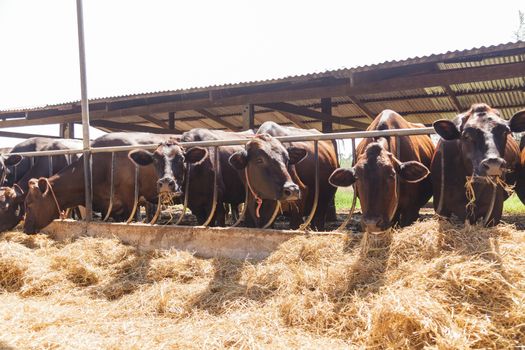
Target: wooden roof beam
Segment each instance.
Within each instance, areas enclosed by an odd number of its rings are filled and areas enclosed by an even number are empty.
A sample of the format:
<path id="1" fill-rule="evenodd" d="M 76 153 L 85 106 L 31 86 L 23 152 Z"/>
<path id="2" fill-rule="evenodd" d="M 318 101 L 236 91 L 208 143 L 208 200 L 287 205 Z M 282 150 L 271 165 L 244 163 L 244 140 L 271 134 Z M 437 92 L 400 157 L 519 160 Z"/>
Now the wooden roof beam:
<path id="1" fill-rule="evenodd" d="M 375 119 L 376 115 L 376 114 L 371 111 L 367 106 L 356 97 L 352 95 L 350 95 L 348 96 L 352 103 L 358 107 L 362 112 L 364 114 L 370 119 L 373 121 Z"/>
<path id="2" fill-rule="evenodd" d="M 122 123 L 106 120 L 93 120 L 90 124 L 95 127 L 100 127 L 115 130 L 123 131 L 146 132 L 154 133 L 159 134 L 173 134 L 174 130 L 159 128 L 150 127 L 137 125 L 128 123 Z"/>
<path id="3" fill-rule="evenodd" d="M 168 124 L 167 124 L 161 120 L 158 119 L 150 115 L 139 115 L 139 117 L 162 128 L 169 129 L 169 128 Z"/>
<path id="4" fill-rule="evenodd" d="M 300 117 L 297 116 L 293 114 L 276 110 L 272 113 L 274 113 L 280 116 L 285 119 L 287 119 L 295 125 L 296 127 L 304 129 L 310 129 L 310 127 L 303 122 Z"/>
<path id="5" fill-rule="evenodd" d="M 444 85 L 442 87 L 448 96 L 449 99 L 452 104 L 458 113 L 460 113 L 462 112 L 462 108 L 460 103 L 457 97 L 450 87 L 449 85 Z"/>
<path id="6" fill-rule="evenodd" d="M 196 112 L 215 122 L 228 129 L 234 132 L 238 131 L 242 128 L 236 126 L 229 122 L 215 115 L 209 111 L 205 109 L 196 109 Z"/>
<path id="7" fill-rule="evenodd" d="M 326 121 L 350 126 L 361 129 L 366 129 L 368 126 L 368 124 L 343 118 L 336 117 L 311 109 L 295 105 L 288 103 L 280 102 L 278 103 L 270 103 L 260 104 L 261 106 L 282 112 L 286 112 L 307 117 L 321 121 Z"/>

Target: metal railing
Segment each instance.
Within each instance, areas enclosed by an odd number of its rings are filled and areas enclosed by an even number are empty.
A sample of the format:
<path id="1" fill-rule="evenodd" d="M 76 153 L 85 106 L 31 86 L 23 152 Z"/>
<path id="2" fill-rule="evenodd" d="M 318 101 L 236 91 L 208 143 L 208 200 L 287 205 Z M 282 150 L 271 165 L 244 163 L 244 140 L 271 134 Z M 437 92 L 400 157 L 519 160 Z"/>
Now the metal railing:
<path id="1" fill-rule="evenodd" d="M 347 132 L 323 134 L 310 134 L 274 137 L 282 143 L 293 142 L 314 142 L 315 184 L 314 200 L 310 211 L 300 229 L 306 230 L 314 217 L 318 206 L 319 192 L 319 168 L 318 141 L 346 140 L 351 139 L 353 162 L 356 163 L 356 139 L 361 138 L 395 137 L 397 146 L 401 136 L 429 135 L 435 133 L 434 128 L 418 128 L 416 129 L 400 129 L 388 130 Z M 221 146 L 243 145 L 249 142 L 250 138 L 244 139 L 185 142 L 178 143 L 183 147 L 188 148 L 199 146 L 204 147 L 212 147 L 214 154 L 213 170 L 214 170 L 212 206 L 209 215 L 202 226 L 207 226 L 212 222 L 218 203 L 217 176 L 220 165 L 218 151 Z M 107 212 L 102 214 L 103 221 L 107 221 L 111 215 L 113 207 L 115 190 L 116 153 L 129 151 L 138 149 L 153 150 L 157 148 L 159 144 L 151 144 L 147 145 L 141 145 L 106 147 L 90 147 L 91 155 L 101 153 L 111 153 L 110 196 Z M 51 151 L 8 153 L 12 155 L 20 155 L 25 157 L 69 155 L 82 153 L 82 150 L 57 150 Z M 126 222 L 131 223 L 136 214 L 139 201 L 140 190 L 139 185 L 139 166 L 135 164 L 134 181 L 134 201 L 131 213 Z M 180 224 L 186 212 L 190 195 L 189 191 L 190 173 L 191 165 L 188 165 L 184 194 L 183 209 L 179 217 L 175 222 L 175 226 Z M 354 212 L 357 200 L 356 195 L 355 184 L 354 188 L 351 209 L 345 221 L 339 226 L 338 231 L 346 228 Z M 249 190 L 245 188 L 246 193 L 244 206 L 239 216 L 231 226 L 237 226 L 245 219 Z M 149 224 L 155 224 L 159 218 L 162 204 L 159 197 L 155 214 Z M 276 219 L 279 209 L 278 203 L 272 215 L 263 228 L 271 226 Z M 400 147 L 397 147 L 397 158 L 400 158 Z M 399 180 L 396 185 L 399 186 Z"/>

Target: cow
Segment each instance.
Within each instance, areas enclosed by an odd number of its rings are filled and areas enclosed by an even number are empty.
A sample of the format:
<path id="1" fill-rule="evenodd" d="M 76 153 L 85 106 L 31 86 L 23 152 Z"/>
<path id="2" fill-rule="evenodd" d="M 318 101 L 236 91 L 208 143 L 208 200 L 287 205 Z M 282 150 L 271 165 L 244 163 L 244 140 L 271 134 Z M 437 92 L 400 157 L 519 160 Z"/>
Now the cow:
<path id="1" fill-rule="evenodd" d="M 303 217 L 309 214 L 312 208 L 315 195 L 315 181 L 314 142 L 294 142 L 282 143 L 272 135 L 283 136 L 321 134 L 316 129 L 307 130 L 290 127 L 281 126 L 273 122 L 265 122 L 259 128 L 254 138 L 247 143 L 244 149 L 235 153 L 230 157 L 229 162 L 240 174 L 250 191 L 248 205 L 248 214 L 246 220 L 248 226 L 265 226 L 270 220 L 278 202 L 282 205 L 283 212 L 290 217 L 290 228 L 297 229 L 303 221 Z M 319 154 L 319 194 L 318 205 L 311 224 L 313 229 L 323 230 L 327 209 L 334 196 L 336 189 L 328 183 L 329 176 L 338 166 L 338 161 L 334 146 L 331 141 L 318 141 Z"/>
<path id="2" fill-rule="evenodd" d="M 464 113 L 458 115 L 452 120 L 439 120 L 433 123 L 434 129 L 442 138 L 438 144 L 431 166 L 434 200 L 434 207 L 438 215 L 448 218 L 453 216 L 472 224 L 483 218 L 485 225 L 490 226 L 498 224 L 501 218 L 504 200 L 509 196 L 501 181 L 511 186 L 515 183 L 517 166 L 519 162 L 519 148 L 511 133 L 525 131 L 525 111 L 518 112 L 508 121 L 501 118 L 499 111 L 486 104 L 481 103 L 472 105 L 470 109 Z"/>
<path id="3" fill-rule="evenodd" d="M 176 142 L 162 143 L 154 153 L 143 150 L 134 150 L 128 155 L 140 166 L 155 164 L 159 180 L 159 191 L 176 194 L 181 197 L 186 189 L 187 173 L 189 167 L 188 207 L 196 217 L 199 225 L 205 223 L 211 212 L 214 187 L 214 177 L 217 170 L 217 202 L 216 211 L 209 225 L 225 226 L 226 204 L 230 204 L 235 208 L 245 200 L 244 185 L 238 173 L 228 165 L 228 159 L 234 153 L 244 147 L 240 145 L 218 147 L 219 160 L 219 169 L 215 169 L 215 154 L 212 147 L 194 147 L 186 149 Z M 245 138 L 253 135 L 253 131 L 233 132 L 196 128 L 182 134 L 181 141 L 186 142 L 225 140 L 233 140 Z"/>
<path id="4" fill-rule="evenodd" d="M 75 207 L 84 204 L 85 197 L 84 178 L 84 164 L 82 157 L 57 173 L 49 178 L 30 179 L 29 188 L 25 201 L 26 215 L 24 226 L 24 232 L 31 234 L 37 232 L 59 217 L 62 210 Z M 127 157 L 128 151 L 116 152 L 115 180 L 114 184 L 115 192 L 111 216 L 114 220 L 119 221 L 127 219 L 132 213 L 134 202 L 134 184 L 135 164 Z M 111 153 L 93 153 L 92 158 L 93 210 L 102 213 L 106 213 L 109 207 L 110 198 L 111 170 Z M 161 135 L 146 133 L 125 133 L 120 132 L 103 135 L 92 142 L 92 148 L 103 147 L 157 144 L 179 136 L 175 135 Z M 157 176 L 153 167 L 141 167 L 139 173 L 139 196 L 143 197 L 148 202 L 157 203 Z"/>
<path id="5" fill-rule="evenodd" d="M 76 155 L 72 155 L 66 156 L 62 155 L 52 156 L 53 157 L 43 156 L 35 157 L 34 164 L 16 183 L 9 187 L 0 187 L 0 232 L 12 229 L 20 222 L 24 214 L 24 205 L 23 205 L 28 188 L 28 182 L 31 178 L 45 176 L 49 176 L 56 173 L 66 166 L 72 161 L 76 160 Z M 82 144 L 81 140 L 62 139 L 42 138 L 39 141 L 39 151 L 82 149 Z M 16 166 L 16 160 L 21 161 L 21 156 L 10 155 L 6 160 Z"/>
<path id="6" fill-rule="evenodd" d="M 359 144 L 356 151 L 357 160 L 351 169 L 337 169 L 331 176 L 329 180 L 333 186 L 349 186 L 355 183 L 362 213 L 361 223 L 364 230 L 373 233 L 382 232 L 397 224 L 403 227 L 412 224 L 419 216 L 420 208 L 427 203 L 432 194 L 432 186 L 428 168 L 431 162 L 434 151 L 434 145 L 428 135 L 416 135 L 412 136 L 399 136 L 399 145 L 395 137 L 364 138 Z M 405 129 L 415 129 L 423 127 L 409 122 L 393 110 L 383 110 L 374 120 L 366 131 Z"/>
<path id="7" fill-rule="evenodd" d="M 31 167 L 33 162 L 30 157 L 25 157 L 14 155 L 10 156 L 9 154 L 3 154 L 0 157 L 0 186 L 11 186 L 20 180 Z M 51 139 L 44 137 L 32 137 L 16 145 L 12 148 L 10 153 L 34 152 L 41 150 L 48 145 Z M 16 169 L 14 168 L 16 163 Z"/>

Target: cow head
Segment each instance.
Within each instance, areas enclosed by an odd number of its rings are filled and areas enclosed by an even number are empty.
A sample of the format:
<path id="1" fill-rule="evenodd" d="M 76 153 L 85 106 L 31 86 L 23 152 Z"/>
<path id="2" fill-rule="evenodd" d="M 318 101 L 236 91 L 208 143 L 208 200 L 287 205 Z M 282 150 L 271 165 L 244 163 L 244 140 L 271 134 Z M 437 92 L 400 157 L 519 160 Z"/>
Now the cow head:
<path id="1" fill-rule="evenodd" d="M 195 147 L 185 150 L 177 141 L 169 141 L 159 145 L 153 153 L 146 150 L 134 150 L 129 153 L 129 158 L 136 164 L 140 166 L 147 166 L 154 163 L 159 179 L 157 185 L 158 193 L 174 194 L 176 196 L 182 195 L 182 186 L 188 163 L 197 163 L 202 161 L 207 157 L 208 153 L 205 148 Z"/>
<path id="2" fill-rule="evenodd" d="M 22 160 L 22 156 L 18 155 L 0 155 L 0 186 L 2 186 L 10 173 L 9 167 L 15 166 Z"/>
<path id="3" fill-rule="evenodd" d="M 51 223 L 54 219 L 58 219 L 60 215 L 55 200 L 50 183 L 47 178 L 42 178 L 38 179 L 31 179 L 29 182 L 29 188 L 25 200 L 25 211 L 24 232 L 28 234 L 34 234 Z"/>
<path id="4" fill-rule="evenodd" d="M 20 222 L 21 218 L 23 212 L 22 207 L 24 199 L 24 193 L 20 187 L 16 184 L 12 187 L 0 187 L 0 232 L 6 231 L 12 229 Z"/>
<path id="5" fill-rule="evenodd" d="M 290 166 L 298 163 L 306 157 L 307 153 L 305 149 L 294 147 L 285 148 L 278 140 L 267 134 L 261 134 L 255 136 L 252 140 L 247 143 L 245 150 L 234 153 L 229 159 L 229 163 L 238 170 L 244 170 L 247 175 L 247 181 L 254 192 L 262 199 L 288 201 L 300 199 L 301 195 L 299 186 L 293 181 L 290 172 Z"/>
<path id="6" fill-rule="evenodd" d="M 459 115 L 453 120 L 437 120 L 433 125 L 436 132 L 445 140 L 457 140 L 460 142 L 461 156 L 466 172 L 475 176 L 500 176 L 504 174 L 506 163 L 504 159 L 504 153 L 508 135 L 512 132 L 521 132 L 525 131 L 525 110 L 518 112 L 508 121 L 501 118 L 498 110 L 492 108 L 485 104 L 475 104 L 465 113 Z"/>
<path id="7" fill-rule="evenodd" d="M 362 222 L 367 232 L 373 232 L 384 231 L 390 227 L 396 211 L 399 198 L 397 191 L 397 181 L 403 181 L 412 183 L 419 182 L 429 175 L 429 170 L 422 164 L 415 161 L 401 162 L 387 150 L 387 141 L 383 137 L 377 142 L 369 143 L 365 150 L 359 157 L 354 167 L 348 169 L 340 168 L 335 170 L 328 180 L 333 186 L 346 187 L 355 183 L 360 201 L 362 213 Z"/>

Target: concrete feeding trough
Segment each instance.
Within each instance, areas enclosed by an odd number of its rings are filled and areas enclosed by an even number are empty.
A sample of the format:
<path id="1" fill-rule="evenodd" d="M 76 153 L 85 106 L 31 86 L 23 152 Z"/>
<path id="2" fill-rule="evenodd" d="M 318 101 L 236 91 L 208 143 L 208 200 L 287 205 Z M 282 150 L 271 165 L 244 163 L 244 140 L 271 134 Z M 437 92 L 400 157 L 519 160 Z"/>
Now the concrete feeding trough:
<path id="1" fill-rule="evenodd" d="M 136 223 L 132 224 L 120 223 L 81 222 L 72 220 L 56 220 L 47 227 L 42 232 L 59 241 L 65 241 L 85 236 L 89 237 L 116 238 L 124 243 L 136 246 L 139 250 L 148 251 L 159 249 L 175 249 L 187 251 L 203 258 L 224 257 L 238 259 L 264 259 L 277 249 L 279 245 L 297 236 L 305 235 L 304 231 L 245 228 L 238 227 L 171 226 L 153 225 Z M 341 233 L 309 233 L 317 235 L 341 235 Z"/>

